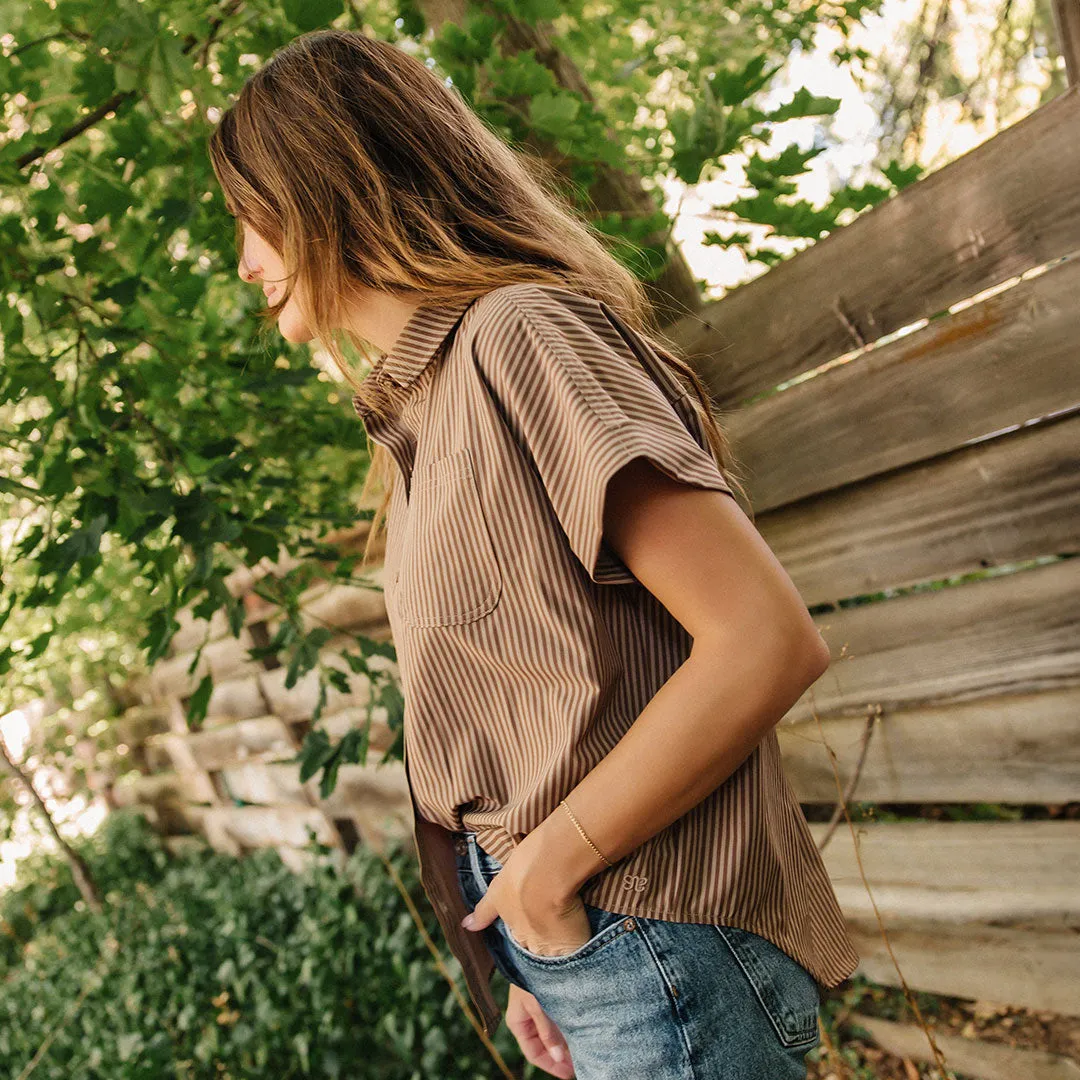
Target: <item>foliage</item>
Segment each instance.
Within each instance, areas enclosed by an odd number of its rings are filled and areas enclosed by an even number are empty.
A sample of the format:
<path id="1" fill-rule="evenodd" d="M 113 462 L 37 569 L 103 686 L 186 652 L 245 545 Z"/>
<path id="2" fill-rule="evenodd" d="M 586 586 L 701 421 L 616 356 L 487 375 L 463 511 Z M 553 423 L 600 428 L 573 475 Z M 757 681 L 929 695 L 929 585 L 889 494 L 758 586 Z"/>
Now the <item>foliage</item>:
<path id="1" fill-rule="evenodd" d="M 5 433 L 1 487 L 0 714 L 80 674 L 83 684 L 126 678 L 165 657 L 182 608 L 204 618 L 222 609 L 238 634 L 245 611 L 224 585 L 231 570 L 286 551 L 304 561 L 285 580 L 259 586 L 280 608 L 279 631 L 258 656 L 287 666 L 288 686 L 314 668 L 321 688 L 302 765 L 323 770 L 322 789 L 331 789 L 337 764 L 365 760 L 366 733 L 332 747 L 318 727 L 328 685 L 345 689 L 352 673 L 375 684 L 368 712 L 383 705 L 395 720 L 401 703 L 376 655 L 393 658 L 393 648 L 357 636 L 346 674 L 323 662 L 327 631 L 305 620 L 297 597 L 320 577 L 377 587 L 319 542 L 328 530 L 356 521 L 355 494 L 369 464 L 365 434 L 316 354 L 256 336 L 252 291 L 237 282 L 234 234 L 204 148 L 209 129 L 247 75 L 296 34 L 330 22 L 376 33 L 426 57 L 504 138 L 563 157 L 583 208 L 612 239 L 613 250 L 644 278 L 661 269 L 667 215 L 592 211 L 588 189 L 609 166 L 632 169 L 654 193 L 668 177 L 693 185 L 733 160 L 744 160 L 751 194 L 718 211 L 786 236 L 821 237 L 839 218 L 874 204 L 913 177 L 895 167 L 880 185 L 841 189 L 824 209 L 788 202 L 792 180 L 819 150 L 763 154 L 774 124 L 797 116 L 828 116 L 837 104 L 802 91 L 777 108 L 756 105 L 793 48 L 808 45 L 818 24 L 845 30 L 881 0 L 831 4 L 641 4 L 615 0 L 602 10 L 542 0 L 493 0 L 433 34 L 415 0 L 356 5 L 258 0 L 119 0 L 107 6 L 80 0 L 31 5 L 0 0 L 4 29 L 0 92 L 9 135 L 0 142 L 0 270 L 7 288 L 0 302 L 0 425 Z M 512 21 L 551 20 L 551 53 L 510 48 Z M 716 240 L 769 264 L 781 256 L 739 234 Z M 190 726 L 202 723 L 212 687 L 208 676 L 187 703 Z M 568 65 L 587 82 L 554 76 Z"/>
<path id="2" fill-rule="evenodd" d="M 103 915 L 70 909 L 71 888 L 63 866 L 40 861 L 16 894 L 2 898 L 3 918 L 26 906 L 33 934 L 17 958 L 10 947 L 0 961 L 0 1073 L 15 1077 L 55 1027 L 58 1035 L 34 1071 L 35 1080 L 128 1080 L 171 1076 L 193 1080 L 273 1076 L 395 1080 L 442 1076 L 468 1078 L 495 1075 L 491 1060 L 434 964 L 411 917 L 380 860 L 361 847 L 341 872 L 323 860 L 301 875 L 292 874 L 269 849 L 238 859 L 203 851 L 169 858 L 140 816 L 114 813 L 87 847 L 109 901 Z M 422 911 L 414 860 L 399 848 L 388 856 Z M 503 1024 L 494 1041 L 508 1062 L 521 1061 L 513 1039 Z M 117 943 L 113 959 L 96 975 L 103 941 Z M 467 998 L 456 960 L 447 960 Z M 86 995 L 70 1019 L 64 1019 L 87 986 Z M 432 915 L 426 930 L 438 934 Z"/>

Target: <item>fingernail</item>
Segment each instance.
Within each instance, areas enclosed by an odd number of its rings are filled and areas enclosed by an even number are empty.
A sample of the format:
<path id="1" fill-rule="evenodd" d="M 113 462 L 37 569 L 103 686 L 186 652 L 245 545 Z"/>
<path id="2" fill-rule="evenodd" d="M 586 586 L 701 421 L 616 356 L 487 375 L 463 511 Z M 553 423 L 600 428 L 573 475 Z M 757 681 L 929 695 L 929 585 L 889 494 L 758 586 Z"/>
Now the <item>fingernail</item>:
<path id="1" fill-rule="evenodd" d="M 461 925 L 467 929 L 472 929 L 474 922 L 474 917 L 471 913 L 462 919 Z"/>
<path id="2" fill-rule="evenodd" d="M 565 1060 L 565 1052 L 563 1048 L 559 1046 L 551 1047 L 551 1055 L 556 1062 L 561 1063 Z"/>

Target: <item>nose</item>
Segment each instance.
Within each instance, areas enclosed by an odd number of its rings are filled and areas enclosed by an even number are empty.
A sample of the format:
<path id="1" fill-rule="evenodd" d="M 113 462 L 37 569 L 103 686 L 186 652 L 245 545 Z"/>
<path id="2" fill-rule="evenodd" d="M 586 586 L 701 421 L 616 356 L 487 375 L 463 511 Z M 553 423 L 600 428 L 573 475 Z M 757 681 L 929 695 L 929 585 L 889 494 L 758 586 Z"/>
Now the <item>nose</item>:
<path id="1" fill-rule="evenodd" d="M 257 280 L 262 273 L 261 269 L 252 270 L 248 268 L 244 260 L 241 258 L 238 268 L 238 273 L 242 280 L 248 283 L 252 283 Z"/>

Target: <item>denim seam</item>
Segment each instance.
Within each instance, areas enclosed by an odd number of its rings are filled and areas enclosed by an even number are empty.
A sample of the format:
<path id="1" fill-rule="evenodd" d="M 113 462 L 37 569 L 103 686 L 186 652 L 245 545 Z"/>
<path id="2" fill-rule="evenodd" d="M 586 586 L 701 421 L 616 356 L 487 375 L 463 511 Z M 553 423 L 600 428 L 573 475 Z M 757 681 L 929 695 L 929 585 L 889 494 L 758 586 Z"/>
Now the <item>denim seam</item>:
<path id="1" fill-rule="evenodd" d="M 623 935 L 630 932 L 625 925 L 626 920 L 621 916 L 605 927 L 572 952 L 567 954 L 545 955 L 533 953 L 518 942 L 504 925 L 506 939 L 513 949 L 535 965 L 545 968 L 556 968 L 583 960 L 602 948 L 607 946 Z"/>
<path id="2" fill-rule="evenodd" d="M 480 849 L 475 840 L 475 833 L 467 835 L 469 871 L 481 897 L 486 894 L 488 884 L 480 867 L 479 861 Z M 520 985 L 518 979 L 522 978 L 512 958 L 497 956 L 494 946 L 488 944 L 488 949 L 497 967 L 504 978 L 511 984 Z M 502 920 L 498 919 L 481 933 L 491 930 L 501 938 L 497 923 Z"/>
<path id="3" fill-rule="evenodd" d="M 720 926 L 714 927 L 744 973 L 764 1011 L 782 1044 L 787 1048 L 795 1048 L 813 1039 L 816 1033 L 816 1028 L 811 1032 L 809 1028 L 792 1035 L 785 1030 L 762 994 L 757 975 L 727 938 Z"/>
<path id="4" fill-rule="evenodd" d="M 692 1049 L 681 1006 L 678 1000 L 671 992 L 671 979 L 664 967 L 650 938 L 646 922 L 641 916 L 634 916 L 637 927 L 663 986 L 664 992 L 672 1009 L 672 1013 L 684 1047 L 689 1073 L 688 1080 L 697 1080 L 697 1074 L 694 1066 Z"/>
<path id="5" fill-rule="evenodd" d="M 487 889 L 487 883 L 482 874 L 479 863 L 478 848 L 474 838 L 470 837 L 468 840 L 468 844 L 470 867 L 481 894 L 485 894 Z"/>

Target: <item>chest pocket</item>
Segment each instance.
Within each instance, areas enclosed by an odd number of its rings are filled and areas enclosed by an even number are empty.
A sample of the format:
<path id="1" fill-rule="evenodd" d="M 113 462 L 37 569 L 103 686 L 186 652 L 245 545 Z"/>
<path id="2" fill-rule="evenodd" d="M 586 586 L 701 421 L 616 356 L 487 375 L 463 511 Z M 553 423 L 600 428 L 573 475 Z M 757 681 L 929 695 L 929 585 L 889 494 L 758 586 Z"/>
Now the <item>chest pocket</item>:
<path id="1" fill-rule="evenodd" d="M 397 599 L 403 621 L 410 626 L 425 627 L 470 623 L 483 617 L 495 608 L 502 591 L 502 574 L 485 517 L 473 467 L 471 451 L 466 447 L 427 464 L 413 474 L 398 572 Z"/>

